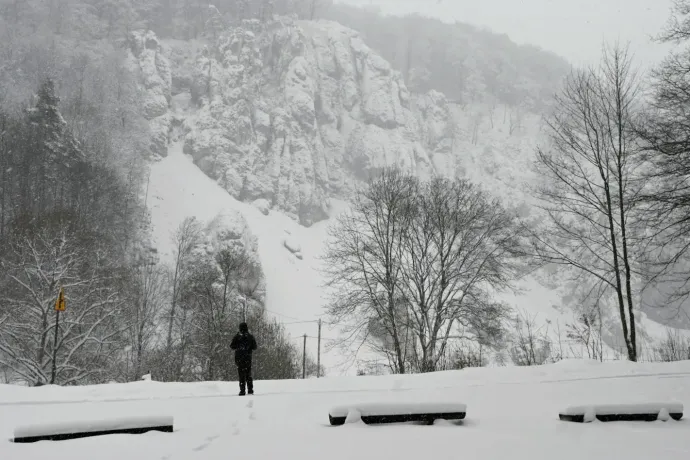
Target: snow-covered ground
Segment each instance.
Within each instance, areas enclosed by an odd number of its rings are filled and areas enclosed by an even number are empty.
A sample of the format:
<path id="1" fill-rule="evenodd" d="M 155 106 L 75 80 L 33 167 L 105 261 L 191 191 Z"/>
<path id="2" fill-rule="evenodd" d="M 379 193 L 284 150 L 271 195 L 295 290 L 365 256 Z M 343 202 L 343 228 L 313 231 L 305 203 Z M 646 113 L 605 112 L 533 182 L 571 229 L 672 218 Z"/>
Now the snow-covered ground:
<path id="1" fill-rule="evenodd" d="M 491 459 L 559 460 L 624 458 L 628 460 L 656 458 L 685 460 L 690 457 L 690 422 L 685 418 L 678 422 L 622 422 L 579 424 L 559 421 L 558 413 L 568 406 L 588 404 L 678 403 L 690 404 L 690 362 L 645 364 L 566 361 L 542 367 L 474 369 L 412 376 L 342 377 L 302 381 L 257 382 L 255 397 L 237 397 L 237 383 L 168 384 L 149 382 L 72 388 L 0 386 L 0 459 L 34 460 L 47 458 L 76 460 L 167 459 L 225 459 L 230 458 L 328 460 L 373 459 Z M 351 404 L 444 401 L 467 404 L 467 417 L 462 423 L 442 422 L 430 427 L 412 424 L 369 426 L 358 423 L 331 428 L 327 413 L 332 407 Z M 31 424 L 163 415 L 174 416 L 175 432 L 171 434 L 153 432 L 142 435 L 115 435 L 67 441 L 15 444 L 8 441 L 15 427 Z"/>

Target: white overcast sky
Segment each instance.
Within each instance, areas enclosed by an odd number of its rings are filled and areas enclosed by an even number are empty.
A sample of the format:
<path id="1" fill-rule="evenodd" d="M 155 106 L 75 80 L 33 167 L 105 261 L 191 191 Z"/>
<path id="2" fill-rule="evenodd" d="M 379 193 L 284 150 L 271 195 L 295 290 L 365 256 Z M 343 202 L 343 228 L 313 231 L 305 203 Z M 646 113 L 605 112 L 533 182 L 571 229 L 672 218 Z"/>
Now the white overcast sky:
<path id="1" fill-rule="evenodd" d="M 449 21 L 459 21 L 486 27 L 497 33 L 506 33 L 514 42 L 533 44 L 556 53 L 567 59 L 571 64 L 578 65 L 595 61 L 599 58 L 602 42 L 619 40 L 629 42 L 638 66 L 645 67 L 656 62 L 666 54 L 668 47 L 651 42 L 650 37 L 659 33 L 670 16 L 671 0 L 335 0 L 340 2 L 358 5 L 379 5 L 384 13 L 401 14 L 415 12 Z"/>

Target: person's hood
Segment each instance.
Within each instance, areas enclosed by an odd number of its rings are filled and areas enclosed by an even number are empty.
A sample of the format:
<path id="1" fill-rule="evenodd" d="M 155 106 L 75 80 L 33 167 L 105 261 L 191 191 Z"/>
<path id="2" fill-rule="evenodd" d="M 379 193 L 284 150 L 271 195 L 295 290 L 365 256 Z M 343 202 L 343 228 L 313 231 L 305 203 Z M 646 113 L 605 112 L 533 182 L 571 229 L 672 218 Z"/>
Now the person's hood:
<path id="1" fill-rule="evenodd" d="M 239 327 L 239 331 L 242 333 L 248 333 L 248 327 L 247 323 L 243 322 L 244 323 L 240 323 Z"/>

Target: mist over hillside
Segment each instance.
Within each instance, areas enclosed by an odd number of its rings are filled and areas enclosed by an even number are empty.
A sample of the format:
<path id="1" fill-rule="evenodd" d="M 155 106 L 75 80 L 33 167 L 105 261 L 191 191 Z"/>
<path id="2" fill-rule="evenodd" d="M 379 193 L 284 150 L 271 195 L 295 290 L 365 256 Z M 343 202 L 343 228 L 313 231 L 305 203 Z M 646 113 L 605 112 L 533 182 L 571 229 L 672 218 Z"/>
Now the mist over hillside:
<path id="1" fill-rule="evenodd" d="M 449 23 L 419 15 L 401 16 L 385 16 L 379 13 L 377 8 L 358 8 L 339 3 L 323 11 L 324 16 L 359 31 L 368 45 L 388 61 L 394 68 L 402 73 L 411 91 L 416 92 L 425 92 L 432 89 L 442 92 L 451 100 L 461 104 L 467 104 L 480 101 L 488 103 L 522 107 L 527 110 L 542 114 L 552 103 L 554 94 L 559 90 L 563 79 L 570 72 L 570 66 L 563 58 L 532 45 L 516 45 L 507 35 L 489 32 L 473 25 L 461 22 Z"/>

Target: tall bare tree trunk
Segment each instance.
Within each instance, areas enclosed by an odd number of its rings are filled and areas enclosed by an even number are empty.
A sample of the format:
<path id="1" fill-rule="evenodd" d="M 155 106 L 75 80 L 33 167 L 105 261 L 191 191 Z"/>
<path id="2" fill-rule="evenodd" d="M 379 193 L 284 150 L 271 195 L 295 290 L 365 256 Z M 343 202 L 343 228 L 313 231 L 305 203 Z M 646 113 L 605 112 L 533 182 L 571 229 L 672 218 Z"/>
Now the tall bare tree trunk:
<path id="1" fill-rule="evenodd" d="M 637 78 L 631 71 L 626 49 L 617 46 L 605 51 L 599 68 L 578 72 L 570 78 L 562 94 L 558 99 L 558 109 L 550 121 L 551 141 L 550 152 L 538 151 L 540 171 L 547 183 L 538 193 L 545 204 L 541 206 L 548 218 L 544 236 L 536 238 L 535 251 L 544 262 L 568 266 L 581 275 L 591 276 L 614 291 L 623 336 L 629 361 L 637 361 L 637 350 L 632 279 L 634 258 L 641 257 L 642 243 L 631 248 L 629 218 L 638 208 L 638 195 L 644 184 L 637 171 L 644 160 L 638 157 L 633 149 L 635 133 L 630 129 L 632 113 L 638 93 Z"/>

